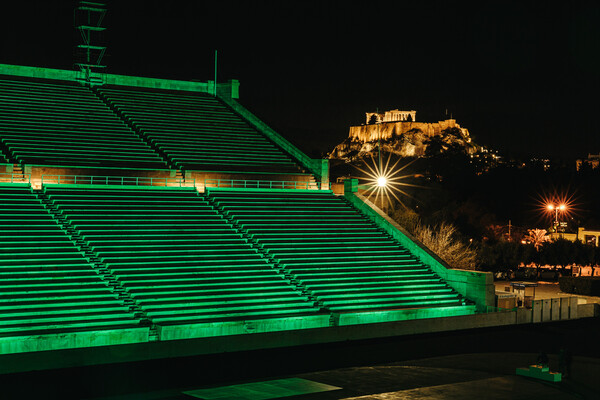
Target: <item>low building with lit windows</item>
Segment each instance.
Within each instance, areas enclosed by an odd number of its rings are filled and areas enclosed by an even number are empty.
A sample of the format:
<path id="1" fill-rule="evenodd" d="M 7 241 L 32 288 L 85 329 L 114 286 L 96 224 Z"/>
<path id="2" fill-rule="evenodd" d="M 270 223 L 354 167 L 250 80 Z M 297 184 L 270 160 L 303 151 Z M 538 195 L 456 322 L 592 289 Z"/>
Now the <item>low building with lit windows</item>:
<path id="1" fill-rule="evenodd" d="M 555 232 L 550 234 L 550 238 L 553 240 L 558 239 L 566 239 L 574 242 L 574 241 L 578 240 L 585 244 L 590 244 L 595 246 L 599 246 L 600 236 L 600 230 L 590 230 L 583 227 L 579 227 L 577 233 L 573 233 Z"/>

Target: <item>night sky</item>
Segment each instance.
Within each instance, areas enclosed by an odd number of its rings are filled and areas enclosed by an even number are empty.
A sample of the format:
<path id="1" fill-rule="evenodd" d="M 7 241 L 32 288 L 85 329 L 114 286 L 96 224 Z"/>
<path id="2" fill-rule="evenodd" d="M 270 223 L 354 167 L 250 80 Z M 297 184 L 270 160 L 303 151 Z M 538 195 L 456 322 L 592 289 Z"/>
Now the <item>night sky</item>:
<path id="1" fill-rule="evenodd" d="M 213 79 L 214 49 L 219 50 L 219 81 L 235 78 L 241 80 L 240 102 L 311 156 L 321 156 L 346 137 L 350 125 L 363 123 L 366 110 L 417 109 L 417 122 L 444 119 L 446 110 L 471 132 L 475 142 L 514 156 L 580 157 L 600 152 L 599 110 L 600 64 L 600 5 L 596 2 L 565 2 L 555 7 L 546 2 L 512 1 L 460 2 L 446 1 L 390 2 L 306 1 L 120 1 L 108 1 L 109 12 L 105 18 L 108 73 L 203 81 Z M 73 1 L 19 1 L 10 7 L 3 3 L 0 15 L 0 63 L 71 69 L 76 36 L 73 27 Z"/>

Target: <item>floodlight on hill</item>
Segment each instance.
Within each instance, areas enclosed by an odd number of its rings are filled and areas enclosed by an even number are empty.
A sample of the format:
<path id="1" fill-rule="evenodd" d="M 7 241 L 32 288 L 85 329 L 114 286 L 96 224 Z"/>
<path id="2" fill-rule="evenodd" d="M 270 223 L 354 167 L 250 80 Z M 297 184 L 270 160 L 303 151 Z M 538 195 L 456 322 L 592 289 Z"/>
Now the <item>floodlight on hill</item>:
<path id="1" fill-rule="evenodd" d="M 365 169 L 355 166 L 364 176 L 359 179 L 367 179 L 366 188 L 367 198 L 370 199 L 375 195 L 374 204 L 379 204 L 382 208 L 386 206 L 391 206 L 393 197 L 400 203 L 403 204 L 398 195 L 398 193 L 411 198 L 411 196 L 400 188 L 409 186 L 418 187 L 417 185 L 410 184 L 406 182 L 406 178 L 414 177 L 414 174 L 404 175 L 399 174 L 411 164 L 414 160 L 400 167 L 397 167 L 401 159 L 400 157 L 394 164 L 390 166 L 391 154 L 389 154 L 386 162 L 376 161 L 371 153 L 371 162 L 365 161 Z"/>

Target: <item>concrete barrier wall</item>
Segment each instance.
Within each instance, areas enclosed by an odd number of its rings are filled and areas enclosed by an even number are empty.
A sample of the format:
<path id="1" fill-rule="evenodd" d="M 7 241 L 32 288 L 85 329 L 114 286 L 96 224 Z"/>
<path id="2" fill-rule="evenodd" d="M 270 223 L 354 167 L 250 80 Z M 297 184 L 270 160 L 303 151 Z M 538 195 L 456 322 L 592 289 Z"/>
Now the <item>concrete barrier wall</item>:
<path id="1" fill-rule="evenodd" d="M 164 358 L 201 355 L 305 345 L 348 341 L 460 330 L 496 327 L 532 323 L 533 309 L 518 308 L 518 309 L 441 318 L 433 318 L 330 327 L 310 329 L 300 329 L 261 333 L 251 333 L 238 335 L 218 336 L 184 340 L 168 340 L 116 345 L 104 342 L 86 343 L 87 348 L 78 348 L 62 347 L 69 350 L 56 350 L 61 347 L 53 346 L 54 351 L 38 351 L 44 349 L 37 347 L 35 352 L 12 354 L 0 354 L 0 374 L 7 373 L 122 362 L 138 361 Z M 577 299 L 571 300 L 567 298 L 566 302 L 561 299 L 561 316 L 564 310 L 568 310 L 568 319 L 595 317 L 600 316 L 600 304 L 585 304 L 577 306 Z"/>
<path id="2" fill-rule="evenodd" d="M 0 354 L 4 355 L 9 354 L 46 351 L 53 351 L 65 349 L 87 348 L 101 346 L 112 346 L 136 343 L 144 343 L 149 341 L 149 328 L 145 328 L 139 328 L 121 329 L 100 331 L 78 332 L 39 335 L 15 337 L 4 337 L 0 338 Z"/>
<path id="3" fill-rule="evenodd" d="M 533 300 L 531 309 L 519 309 L 531 314 L 528 319 L 533 323 L 538 323 L 556 321 L 575 319 L 596 316 L 594 304 L 578 305 L 578 297 L 564 297 L 558 298 Z"/>
<path id="4" fill-rule="evenodd" d="M 455 269 L 450 268 L 447 264 L 394 221 L 380 209 L 363 196 L 356 192 L 357 184 L 356 180 L 346 180 L 344 196 L 347 200 L 364 214 L 371 218 L 376 224 L 397 240 L 412 253 L 418 257 L 420 261 L 427 265 L 456 291 L 468 299 L 476 303 L 480 312 L 487 311 L 488 307 L 495 307 L 495 290 L 493 280 L 493 275 L 489 272 L 483 272 Z"/>
<path id="5" fill-rule="evenodd" d="M 107 84 L 127 86 L 149 88 L 168 90 L 189 91 L 205 93 L 214 93 L 214 82 L 196 82 L 176 80 L 129 76 L 110 74 L 105 74 L 103 77 L 103 83 Z"/>

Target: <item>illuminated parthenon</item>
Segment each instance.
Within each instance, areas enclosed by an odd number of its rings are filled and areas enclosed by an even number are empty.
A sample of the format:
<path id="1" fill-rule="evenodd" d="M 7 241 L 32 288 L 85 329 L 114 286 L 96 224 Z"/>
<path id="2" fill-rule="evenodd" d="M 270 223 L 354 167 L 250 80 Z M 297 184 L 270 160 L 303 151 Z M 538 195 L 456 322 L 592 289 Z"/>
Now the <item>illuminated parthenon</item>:
<path id="1" fill-rule="evenodd" d="M 386 113 L 370 112 L 366 112 L 366 122 L 367 124 L 387 122 L 412 121 L 412 122 L 416 121 L 416 110 L 407 111 L 403 111 L 396 109 L 384 112 Z"/>

